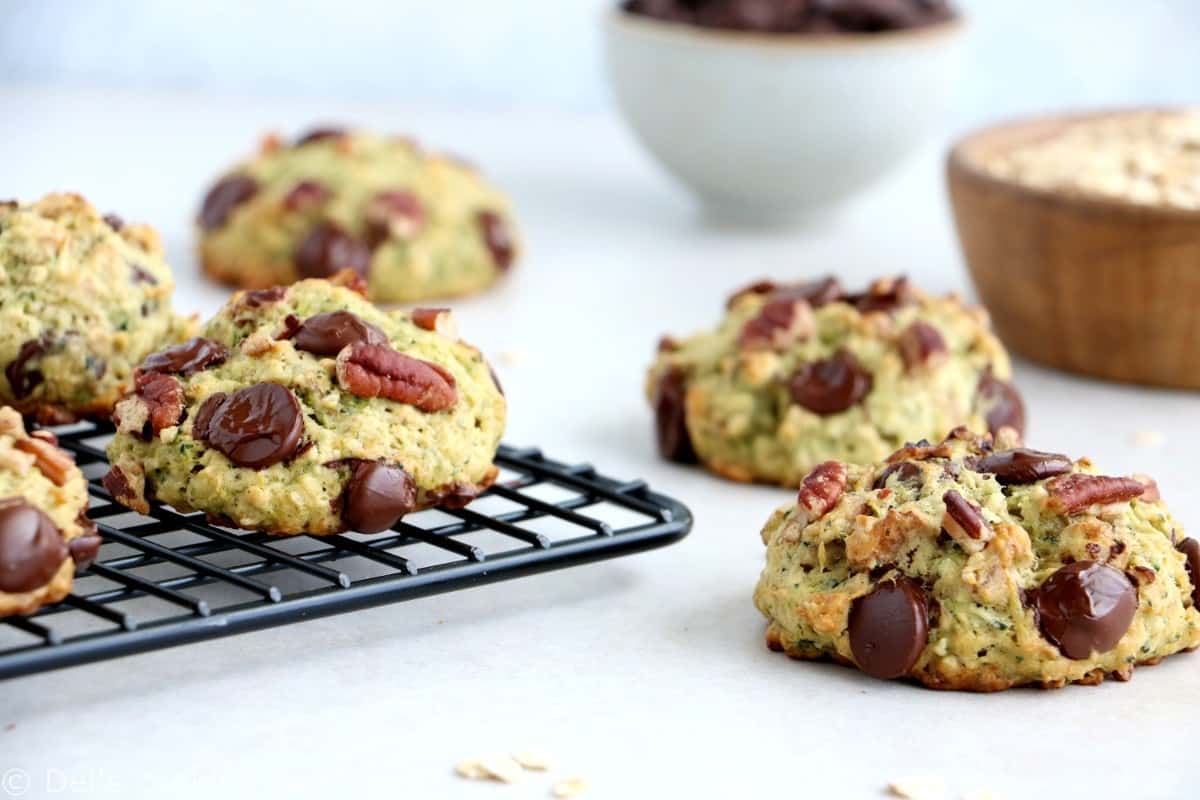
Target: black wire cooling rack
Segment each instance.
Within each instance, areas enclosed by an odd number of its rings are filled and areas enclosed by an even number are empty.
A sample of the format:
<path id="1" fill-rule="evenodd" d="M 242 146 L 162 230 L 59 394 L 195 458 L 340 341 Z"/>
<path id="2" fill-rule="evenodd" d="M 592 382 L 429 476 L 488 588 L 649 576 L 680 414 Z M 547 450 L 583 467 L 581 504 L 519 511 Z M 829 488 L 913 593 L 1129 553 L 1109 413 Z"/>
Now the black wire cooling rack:
<path id="1" fill-rule="evenodd" d="M 539 450 L 501 446 L 496 462 L 502 471 L 496 485 L 465 509 L 437 509 L 412 514 L 385 533 L 275 537 L 214 526 L 200 514 L 185 515 L 156 504 L 148 517 L 116 505 L 99 481 L 107 469 L 103 448 L 113 429 L 88 423 L 56 430 L 62 446 L 73 453 L 89 481 L 92 517 L 105 539 L 95 564 L 77 576 L 71 596 L 30 616 L 0 618 L 0 679 L 180 645 L 576 565 L 663 546 L 682 539 L 691 528 L 692 516 L 683 504 L 650 490 L 644 480 L 620 481 L 603 475 L 587 464 L 569 465 L 544 457 Z"/>

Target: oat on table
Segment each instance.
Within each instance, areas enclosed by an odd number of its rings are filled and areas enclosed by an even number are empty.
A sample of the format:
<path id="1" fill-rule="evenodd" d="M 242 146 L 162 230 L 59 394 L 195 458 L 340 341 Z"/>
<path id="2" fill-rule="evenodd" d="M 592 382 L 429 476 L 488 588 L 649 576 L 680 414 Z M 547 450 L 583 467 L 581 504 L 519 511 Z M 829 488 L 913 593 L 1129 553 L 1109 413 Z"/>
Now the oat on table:
<path id="1" fill-rule="evenodd" d="M 69 422 L 80 417 L 107 417 L 118 397 L 132 385 L 133 370 L 146 354 L 186 336 L 192 324 L 171 311 L 173 281 L 157 234 L 147 226 L 127 224 L 114 215 L 101 216 L 84 198 L 73 194 L 50 194 L 31 204 L 0 202 L 0 401 L 46 424 Z"/>
<path id="2" fill-rule="evenodd" d="M 269 137 L 258 155 L 230 169 L 207 193 L 198 216 L 199 253 L 204 270 L 214 278 L 244 288 L 263 288 L 307 278 L 326 278 L 346 268 L 366 278 L 369 296 L 376 301 L 412 301 L 471 293 L 484 289 L 509 270 L 517 255 L 516 231 L 507 199 L 483 180 L 474 168 L 459 160 L 426 152 L 411 139 L 330 128 L 315 130 L 288 144 Z"/>
<path id="3" fill-rule="evenodd" d="M 960 429 L 939 444 L 907 445 L 880 463 L 858 466 L 829 461 L 804 478 L 796 501 L 776 511 L 761 532 L 768 556 L 753 598 L 768 620 L 767 645 L 799 659 L 832 659 L 882 679 L 909 678 L 934 688 L 992 691 L 1029 683 L 1052 689 L 1070 683 L 1099 684 L 1106 676 L 1128 681 L 1135 667 L 1200 645 L 1200 542 L 1186 537 L 1149 478 L 1104 476 L 1087 460 L 1017 447 Z"/>
<path id="4" fill-rule="evenodd" d="M 494 458 L 506 420 L 506 402 L 479 350 L 457 338 L 448 310 L 427 309 L 410 312 L 380 310 L 342 282 L 361 289 L 360 281 L 345 272 L 332 282 L 313 278 L 285 287 L 237 293 L 194 339 L 147 357 L 138 371 L 135 390 L 118 403 L 113 417 L 119 430 L 107 449 L 112 468 L 103 483 L 119 502 L 142 512 L 154 498 L 183 510 L 203 510 L 223 524 L 278 533 L 374 532 L 386 529 L 407 513 L 438 505 L 463 506 L 495 480 Z"/>
<path id="5" fill-rule="evenodd" d="M 789 286 L 762 281 L 737 293 L 729 300 L 726 314 L 715 329 L 678 340 L 664 338 L 648 375 L 647 394 L 655 411 L 659 450 L 665 458 L 685 463 L 698 461 L 726 478 L 794 486 L 818 463 L 831 459 L 862 463 L 878 461 L 907 441 L 940 438 L 958 424 L 995 432 L 1006 426 L 1022 432 L 1025 408 L 1010 382 L 1010 357 L 991 332 L 986 313 L 951 297 L 930 297 L 902 278 L 878 280 L 864 293 L 848 294 L 834 277 Z"/>

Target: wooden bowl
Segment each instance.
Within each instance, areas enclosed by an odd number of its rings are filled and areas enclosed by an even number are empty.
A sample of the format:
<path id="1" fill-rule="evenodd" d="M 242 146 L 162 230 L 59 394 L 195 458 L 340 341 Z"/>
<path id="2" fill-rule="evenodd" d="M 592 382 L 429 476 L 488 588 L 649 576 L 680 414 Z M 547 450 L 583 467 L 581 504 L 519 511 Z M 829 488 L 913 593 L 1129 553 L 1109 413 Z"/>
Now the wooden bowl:
<path id="1" fill-rule="evenodd" d="M 1055 133 L 1082 115 L 1017 122 L 976 132 L 954 145 L 947 160 L 947 177 L 959 239 L 974 282 L 1001 338 L 1018 354 L 1051 366 L 1114 380 L 1163 386 L 1200 389 L 1200 211 L 1141 206 L 1116 200 L 1076 196 L 1032 188 L 986 174 L 978 164 L 990 155 Z"/>

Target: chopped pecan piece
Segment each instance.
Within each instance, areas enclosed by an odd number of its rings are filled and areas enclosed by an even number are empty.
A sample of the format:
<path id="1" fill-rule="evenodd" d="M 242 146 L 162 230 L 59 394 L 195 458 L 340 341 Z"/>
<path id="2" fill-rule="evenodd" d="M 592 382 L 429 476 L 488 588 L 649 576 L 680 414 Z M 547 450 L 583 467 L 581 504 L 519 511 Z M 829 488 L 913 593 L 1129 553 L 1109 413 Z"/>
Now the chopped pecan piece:
<path id="1" fill-rule="evenodd" d="M 58 486 L 64 486 L 75 466 L 74 458 L 53 444 L 40 437 L 25 438 L 14 441 L 14 446 L 18 449 L 34 456 L 36 466 L 42 474 Z"/>
<path id="2" fill-rule="evenodd" d="M 357 342 L 342 350 L 336 361 L 336 371 L 339 384 L 352 394 L 362 397 L 381 397 L 411 405 L 425 412 L 446 411 L 458 401 L 455 378 L 441 366 L 407 356 L 386 345 Z"/>
<path id="3" fill-rule="evenodd" d="M 906 368 L 911 371 L 926 367 L 933 367 L 945 361 L 948 356 L 947 346 L 939 331 L 931 324 L 918 320 L 909 325 L 900 335 L 898 345 Z"/>
<path id="4" fill-rule="evenodd" d="M 739 338 L 740 347 L 748 349 L 783 349 L 796 342 L 802 341 L 810 337 L 814 332 L 815 324 L 811 308 L 805 300 L 774 299 L 764 305 L 757 316 L 749 320 L 743 325 Z"/>
<path id="5" fill-rule="evenodd" d="M 119 429 L 130 432 L 142 439 L 149 440 L 163 429 L 179 423 L 183 408 L 183 394 L 182 387 L 175 378 L 156 372 L 144 372 L 136 375 L 134 394 L 125 398 L 115 409 L 113 419 Z"/>
<path id="6" fill-rule="evenodd" d="M 881 278 L 874 281 L 866 292 L 847 296 L 845 300 L 855 306 L 861 313 L 880 312 L 890 313 L 898 308 L 912 304 L 916 300 L 913 291 L 906 277 L 901 276 L 897 278 Z"/>
<path id="7" fill-rule="evenodd" d="M 1145 491 L 1140 497 L 1140 501 L 1152 503 L 1161 501 L 1162 497 L 1156 480 L 1150 476 L 1145 474 L 1135 474 L 1131 477 L 1139 482 L 1145 487 Z"/>
<path id="8" fill-rule="evenodd" d="M 947 510 L 942 521 L 942 528 L 969 553 L 981 551 L 992 536 L 992 531 L 980 508 L 966 499 L 957 490 L 949 490 L 942 496 Z"/>
<path id="9" fill-rule="evenodd" d="M 909 442 L 903 447 L 889 455 L 885 461 L 890 464 L 904 461 L 921 461 L 940 458 L 950 458 L 953 453 L 946 441 L 934 446 L 924 439 L 917 442 Z"/>
<path id="10" fill-rule="evenodd" d="M 114 500 L 127 507 L 144 514 L 149 512 L 149 505 L 144 494 L 144 476 L 139 473 L 132 476 L 119 466 L 113 465 L 103 478 L 102 483 L 104 487 L 112 496 Z"/>
<path id="11" fill-rule="evenodd" d="M 797 500 L 798 508 L 796 517 L 801 525 L 806 525 L 821 518 L 835 506 L 845 490 L 847 483 L 847 473 L 845 465 L 837 461 L 827 461 L 814 468 L 802 481 Z"/>
<path id="12" fill-rule="evenodd" d="M 1046 484 L 1049 495 L 1047 506 L 1053 511 L 1063 514 L 1072 514 L 1077 513 L 1095 504 L 1105 505 L 1112 503 L 1128 501 L 1142 496 L 1146 491 L 1146 486 L 1134 478 L 1101 476 L 1077 473 L 1058 477 Z"/>

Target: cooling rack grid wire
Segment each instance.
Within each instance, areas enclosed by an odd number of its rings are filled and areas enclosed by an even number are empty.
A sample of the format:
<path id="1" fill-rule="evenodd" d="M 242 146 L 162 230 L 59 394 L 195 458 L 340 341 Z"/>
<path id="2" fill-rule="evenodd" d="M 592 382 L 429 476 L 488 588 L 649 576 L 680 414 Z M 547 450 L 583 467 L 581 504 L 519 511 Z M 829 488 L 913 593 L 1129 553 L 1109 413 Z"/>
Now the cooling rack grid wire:
<path id="1" fill-rule="evenodd" d="M 201 514 L 182 514 L 156 504 L 147 517 L 115 504 L 99 481 L 107 469 L 103 447 L 112 434 L 112 427 L 85 423 L 54 430 L 89 479 L 91 515 L 105 539 L 96 563 L 78 575 L 71 596 L 28 617 L 0 619 L 0 679 L 195 642 L 556 569 L 660 547 L 685 537 L 693 521 L 685 505 L 651 490 L 643 480 L 622 481 L 604 475 L 588 464 L 568 465 L 546 457 L 537 449 L 502 446 L 496 461 L 501 471 L 497 484 L 467 508 L 430 510 L 412 514 L 384 533 L 277 537 L 213 525 Z"/>

